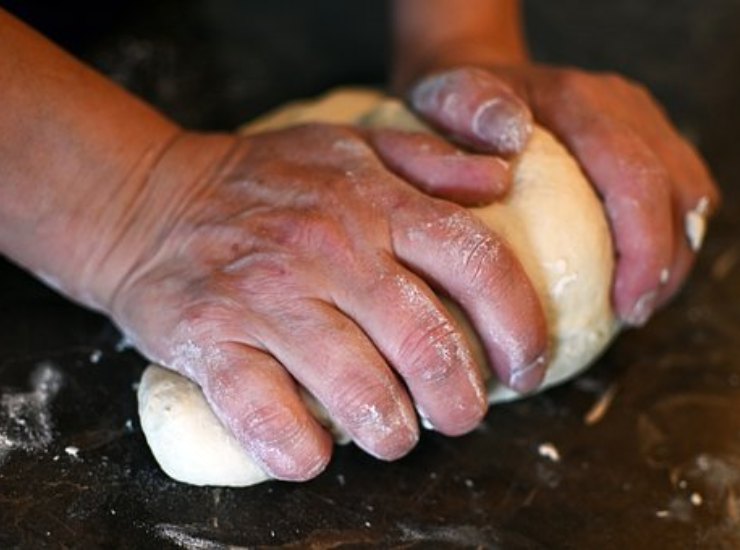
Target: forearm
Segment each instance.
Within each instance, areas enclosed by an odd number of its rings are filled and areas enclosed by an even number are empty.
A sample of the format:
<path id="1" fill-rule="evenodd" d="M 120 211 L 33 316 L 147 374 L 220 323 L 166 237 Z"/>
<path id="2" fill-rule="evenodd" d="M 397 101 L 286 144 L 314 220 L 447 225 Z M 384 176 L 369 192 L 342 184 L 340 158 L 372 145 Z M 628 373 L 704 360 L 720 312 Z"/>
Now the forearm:
<path id="1" fill-rule="evenodd" d="M 113 232 L 122 226 L 129 207 L 141 196 L 140 188 L 158 157 L 179 132 L 177 126 L 111 82 L 66 54 L 32 30 L 0 9 L 0 246 L 0 252 L 39 275 L 55 283 L 73 297 L 90 305 L 95 305 L 94 289 L 85 288 L 89 275 L 86 270 L 97 269 L 105 253 L 103 245 L 116 240 Z"/>
<path id="2" fill-rule="evenodd" d="M 426 72 L 462 65 L 492 66 L 524 62 L 528 58 L 521 19 L 520 1 L 513 0 L 395 0 L 393 13 L 394 29 L 394 62 L 392 80 L 395 87 L 402 88 Z"/>

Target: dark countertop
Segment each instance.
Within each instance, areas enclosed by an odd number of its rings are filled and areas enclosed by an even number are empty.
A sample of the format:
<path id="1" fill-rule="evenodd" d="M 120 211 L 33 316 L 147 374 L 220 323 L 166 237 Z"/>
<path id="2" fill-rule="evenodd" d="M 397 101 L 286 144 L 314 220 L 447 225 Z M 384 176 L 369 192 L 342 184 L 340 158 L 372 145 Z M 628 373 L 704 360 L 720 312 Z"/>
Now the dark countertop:
<path id="1" fill-rule="evenodd" d="M 573 382 L 528 400 L 493 408 L 480 430 L 453 440 L 427 433 L 411 456 L 392 464 L 377 462 L 351 446 L 338 449 L 327 472 L 308 484 L 269 483 L 247 489 L 195 488 L 173 482 L 160 472 L 146 447 L 136 415 L 134 386 L 146 362 L 132 350 L 120 349 L 118 333 L 105 319 L 68 303 L 8 263 L 0 265 L 0 547 L 183 547 L 208 549 L 229 546 L 459 548 L 740 548 L 740 198 L 735 183 L 740 176 L 737 130 L 740 126 L 740 5 L 737 1 L 672 2 L 670 10 L 658 9 L 659 2 L 592 3 L 538 0 L 526 4 L 534 50 L 540 59 L 622 71 L 649 84 L 679 124 L 701 147 L 725 192 L 726 202 L 713 226 L 697 268 L 683 293 L 644 329 L 625 333 L 593 368 Z M 346 81 L 378 82 L 383 66 L 381 51 L 383 12 L 354 14 L 372 37 L 354 36 L 352 46 L 338 52 L 331 45 L 345 36 L 305 37 L 295 30 L 308 19 L 323 17 L 342 2 L 325 2 L 323 9 L 284 11 L 288 0 L 273 0 L 244 36 L 228 24 L 238 6 L 233 0 L 167 2 L 122 13 L 89 37 L 76 32 L 68 45 L 188 126 L 230 128 L 269 106 Z M 586 420 L 606 394 L 614 398 L 595 423 Z M 291 31 L 289 42 L 269 26 L 280 17 Z M 251 50 L 257 34 L 265 45 L 262 51 Z M 299 78 L 291 78 L 291 62 L 298 64 Z M 355 48 L 358 58 L 344 59 Z"/>

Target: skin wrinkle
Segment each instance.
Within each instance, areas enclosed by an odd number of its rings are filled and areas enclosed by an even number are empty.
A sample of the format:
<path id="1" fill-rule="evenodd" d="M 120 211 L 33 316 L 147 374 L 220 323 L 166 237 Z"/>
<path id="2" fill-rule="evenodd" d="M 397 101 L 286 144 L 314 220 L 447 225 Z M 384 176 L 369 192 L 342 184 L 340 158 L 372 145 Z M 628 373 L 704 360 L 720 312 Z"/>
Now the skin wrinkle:
<path id="1" fill-rule="evenodd" d="M 395 435 L 404 433 L 408 434 L 404 441 L 401 441 L 399 446 L 403 449 L 411 449 L 418 441 L 419 436 L 417 430 L 408 428 L 416 426 L 416 418 L 404 412 L 402 415 L 389 415 L 385 414 L 374 404 L 364 404 L 353 411 L 352 422 L 357 425 L 371 427 L 377 429 L 382 438 L 386 440 Z M 360 441 L 354 441 L 364 450 L 377 458 L 384 458 L 371 448 L 367 448 Z M 405 407 L 399 410 L 405 411 Z"/>
<path id="2" fill-rule="evenodd" d="M 478 228 L 470 214 L 465 211 L 459 211 L 434 221 L 423 224 L 410 231 L 409 240 L 420 241 L 430 233 L 434 234 L 441 233 L 454 245 L 449 248 L 459 250 L 465 264 L 470 265 L 476 261 L 476 273 L 469 278 L 470 282 L 466 288 L 470 299 L 475 299 L 477 295 L 473 294 L 476 281 L 486 263 L 496 264 L 499 259 L 503 243 Z M 531 362 L 527 357 L 528 347 L 526 343 L 518 341 L 516 336 L 498 326 L 488 323 L 478 328 L 485 342 L 496 342 L 498 350 L 506 357 L 506 361 L 516 371 L 517 366 L 525 369 Z M 487 353 L 491 365 L 496 365 L 496 358 Z M 505 377 L 504 382 L 508 384 L 513 372 Z"/>
<path id="3" fill-rule="evenodd" d="M 359 406 L 353 406 L 358 400 L 353 399 L 347 400 L 346 395 L 346 390 L 342 393 L 335 392 L 337 396 L 342 396 L 341 400 L 336 403 L 337 407 L 347 412 L 347 419 L 352 426 L 345 426 L 349 432 L 356 432 L 364 427 L 368 427 L 379 430 L 382 435 L 388 435 L 387 426 L 404 427 L 414 432 L 415 420 L 405 414 L 404 399 L 398 391 L 393 379 L 387 376 L 381 383 L 384 395 L 388 396 L 390 405 L 389 412 L 382 413 L 375 404 L 363 403 Z M 368 407 L 373 407 L 374 414 L 368 415 Z M 365 391 L 369 385 L 363 385 L 362 390 Z M 401 411 L 400 415 L 394 413 Z"/>
<path id="4" fill-rule="evenodd" d="M 425 343 L 432 346 L 441 362 L 433 368 L 427 368 L 422 373 L 422 379 L 428 382 L 447 379 L 453 367 L 454 361 L 459 359 L 465 355 L 459 348 L 463 343 L 456 330 L 421 291 L 416 285 L 403 275 L 399 274 L 394 277 L 395 284 L 400 288 L 402 297 L 401 308 L 415 315 L 421 325 L 435 327 L 435 330 L 427 330 L 427 338 Z"/>
<path id="5" fill-rule="evenodd" d="M 476 234 L 472 244 L 468 246 L 464 253 L 462 263 L 467 273 L 469 265 L 474 265 L 474 270 L 469 276 L 472 281 L 477 280 L 486 263 L 494 263 L 500 254 L 500 246 L 499 242 L 489 235 L 480 234 Z"/>
<path id="6" fill-rule="evenodd" d="M 449 235 L 450 240 L 455 244 L 452 249 L 460 251 L 462 269 L 471 282 L 476 280 L 486 263 L 494 264 L 500 256 L 501 243 L 490 234 L 478 230 L 473 224 L 469 214 L 458 212 L 438 222 L 445 235 Z M 468 275 L 469 267 L 475 260 L 475 269 L 472 275 Z M 471 236 L 471 230 L 474 231 Z"/>
<path id="7" fill-rule="evenodd" d="M 180 232 L 180 227 L 188 217 L 183 214 L 184 210 L 200 202 L 197 198 L 202 197 L 210 193 L 209 189 L 216 178 L 222 175 L 226 167 L 231 161 L 236 152 L 238 143 L 234 141 L 217 161 L 206 166 L 191 181 L 192 185 L 190 189 L 178 197 L 169 197 L 167 210 L 157 212 L 157 219 L 179 220 L 173 224 L 165 225 L 165 229 L 152 244 L 152 248 L 160 252 L 167 248 L 164 243 Z M 157 262 L 159 254 L 153 254 L 145 249 L 141 254 L 136 255 L 137 260 L 133 262 L 113 288 L 109 299 L 110 309 L 114 312 L 118 311 L 117 302 L 119 296 L 125 288 L 135 284 L 137 278 L 145 276 L 149 267 Z M 153 164 L 146 177 L 144 190 L 139 199 L 138 204 L 142 205 L 151 202 L 157 204 L 152 199 L 155 195 L 156 187 L 150 179 L 157 170 L 158 164 L 162 163 L 168 151 L 172 150 L 184 135 L 179 133 L 165 148 Z M 132 216 L 124 226 L 119 237 L 102 260 L 101 265 L 111 259 L 121 246 L 124 238 L 129 235 L 136 224 L 136 218 Z"/>
<path id="8" fill-rule="evenodd" d="M 96 262 L 89 262 L 89 274 L 98 273 L 103 265 L 109 262 L 139 218 L 137 216 L 143 205 L 149 202 L 153 193 L 152 187 L 149 183 L 158 164 L 174 144 L 185 135 L 181 130 L 176 130 L 167 141 L 158 145 L 156 150 L 148 149 L 145 153 L 124 177 L 124 182 L 129 182 L 136 174 L 141 165 L 145 165 L 145 173 L 140 177 L 141 182 L 137 187 L 139 191 L 133 194 L 123 209 L 124 217 L 120 222 L 121 226 L 116 237 L 110 242 L 106 253 Z M 117 186 L 109 198 L 110 202 L 121 202 L 124 191 L 130 188 L 130 184 Z M 112 292 L 108 303 L 113 306 L 119 288 L 125 284 L 128 274 L 126 272 Z M 92 276 L 83 272 L 83 280 L 88 280 Z"/>
<path id="9" fill-rule="evenodd" d="M 354 379 L 348 384 L 345 379 L 325 377 L 335 387 L 325 388 L 314 387 L 317 382 L 310 379 L 298 369 L 290 369 L 299 382 L 305 386 L 347 432 L 352 435 L 356 443 L 376 456 L 391 454 L 395 456 L 400 448 L 404 453 L 409 450 L 408 446 L 400 447 L 397 439 L 389 441 L 386 435 L 388 426 L 395 426 L 394 431 L 407 439 L 403 444 L 408 445 L 409 437 L 416 438 L 402 432 L 416 432 L 415 418 L 407 412 L 408 404 L 392 373 L 386 369 L 369 372 L 365 381 Z M 368 396 L 382 395 L 384 399 L 381 410 L 382 416 L 378 423 L 367 424 L 372 418 L 357 418 L 356 411 L 368 404 Z M 362 357 L 352 357 L 354 363 L 363 364 Z M 375 357 L 368 357 L 367 361 L 375 364 Z M 282 363 L 288 364 L 287 357 Z M 368 347 L 367 353 L 372 353 Z"/>
<path id="10" fill-rule="evenodd" d="M 439 328 L 428 333 L 427 344 L 431 345 L 442 365 L 422 372 L 422 379 L 426 382 L 430 383 L 448 379 L 452 370 L 462 370 L 479 403 L 486 401 L 486 396 L 476 370 L 465 368 L 459 369 L 460 366 L 475 364 L 466 341 L 459 331 L 447 321 L 417 287 L 403 275 L 397 275 L 394 280 L 401 290 L 411 312 L 418 312 L 418 308 L 424 308 L 424 312 L 416 317 L 422 319 L 425 325 L 432 323 Z M 422 417 L 428 425 L 432 425 L 428 415 L 424 412 Z M 472 407 L 469 403 L 462 407 L 457 407 L 459 411 Z M 417 410 L 422 410 L 417 404 Z M 403 301 L 400 307 L 404 307 Z"/>
<path id="11" fill-rule="evenodd" d="M 307 434 L 307 425 L 303 422 L 290 421 L 286 423 L 280 420 L 284 411 L 281 407 L 277 408 L 265 408 L 265 414 L 251 407 L 245 409 L 244 405 L 249 403 L 233 379 L 233 367 L 229 366 L 223 354 L 218 352 L 206 355 L 210 358 L 206 364 L 210 376 L 205 377 L 207 391 L 205 395 L 211 407 L 244 447 L 251 458 L 266 472 L 273 477 L 282 477 L 287 472 L 302 472 L 301 479 L 315 478 L 326 466 L 329 457 L 318 454 L 294 456 L 284 450 L 300 448 L 298 444 Z M 265 426 L 271 427 L 279 425 L 283 428 L 278 432 L 272 429 L 265 431 Z M 193 357 L 199 357 L 203 350 L 196 349 Z M 243 406 L 232 406 L 240 401 Z M 314 463 L 306 466 L 307 459 Z M 254 436 L 259 431 L 260 437 Z"/>
<path id="12" fill-rule="evenodd" d="M 274 445 L 275 441 L 253 437 L 249 432 L 248 427 L 252 427 L 262 419 L 253 418 L 247 428 L 239 422 L 239 418 L 226 415 L 228 419 L 227 423 L 231 428 L 250 456 L 257 461 L 261 468 L 273 477 L 279 477 L 279 472 L 295 472 L 304 470 L 304 465 L 297 460 L 308 458 L 304 456 L 296 458 L 283 451 L 285 445 Z M 326 461 L 315 456 L 315 463 L 306 474 L 307 478 L 314 477 L 325 467 Z M 281 443 L 287 441 L 281 439 Z M 223 410 L 219 411 L 224 414 Z"/>

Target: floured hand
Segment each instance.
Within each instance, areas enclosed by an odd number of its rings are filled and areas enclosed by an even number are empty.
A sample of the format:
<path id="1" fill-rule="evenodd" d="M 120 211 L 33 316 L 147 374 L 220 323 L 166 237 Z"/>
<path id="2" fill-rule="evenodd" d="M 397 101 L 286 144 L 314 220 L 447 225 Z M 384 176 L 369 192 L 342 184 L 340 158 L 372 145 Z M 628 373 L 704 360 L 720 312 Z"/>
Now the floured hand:
<path id="1" fill-rule="evenodd" d="M 244 137 L 183 134 L 170 146 L 153 170 L 131 222 L 108 257 L 116 273 L 126 274 L 111 287 L 107 308 L 137 347 L 150 358 L 198 382 L 218 417 L 271 477 L 296 480 L 314 477 L 327 465 L 332 439 L 304 407 L 295 382 L 312 393 L 359 446 L 382 459 L 394 459 L 408 452 L 419 438 L 415 408 L 442 434 L 462 434 L 476 426 L 487 409 L 484 382 L 459 327 L 429 287 L 442 289 L 462 306 L 482 338 L 486 354 L 499 379 L 521 391 L 533 390 L 542 379 L 547 337 L 542 307 L 519 262 L 495 234 L 464 208 L 423 194 L 387 170 L 369 144 L 376 141 L 390 165 L 395 151 L 429 140 L 405 169 L 421 181 L 433 162 L 425 151 L 449 151 L 450 147 L 413 134 L 373 135 L 340 126 L 310 125 Z M 449 183 L 430 179 L 426 190 L 450 188 Z M 500 169 L 474 160 L 472 172 Z M 501 185 L 483 191 L 484 196 L 501 192 Z"/>
<path id="2" fill-rule="evenodd" d="M 457 141 L 474 150 L 502 154 L 516 154 L 528 140 L 533 119 L 556 134 L 576 157 L 604 201 L 618 256 L 613 298 L 616 311 L 625 322 L 634 325 L 644 324 L 657 307 L 669 299 L 686 279 L 704 235 L 706 220 L 719 203 L 718 190 L 701 159 L 691 145 L 681 137 L 644 87 L 612 74 L 595 74 L 572 69 L 546 67 L 522 63 L 492 70 L 468 67 L 446 70 L 423 79 L 410 91 L 410 103 L 426 120 Z"/>

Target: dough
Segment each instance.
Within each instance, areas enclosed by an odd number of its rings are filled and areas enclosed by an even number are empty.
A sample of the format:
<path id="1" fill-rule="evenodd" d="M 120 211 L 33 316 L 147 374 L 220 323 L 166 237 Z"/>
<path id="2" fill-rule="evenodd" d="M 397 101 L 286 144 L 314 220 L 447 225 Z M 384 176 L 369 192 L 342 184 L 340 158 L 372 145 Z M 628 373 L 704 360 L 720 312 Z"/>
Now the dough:
<path id="1" fill-rule="evenodd" d="M 614 263 L 610 233 L 601 204 L 573 158 L 549 133 L 537 126 L 524 153 L 514 161 L 514 186 L 505 200 L 473 211 L 508 242 L 518 256 L 541 298 L 550 328 L 552 357 L 542 389 L 574 376 L 593 361 L 606 347 L 619 328 L 610 305 L 610 293 Z M 138 390 L 139 412 L 144 433 L 155 457 L 165 472 L 176 480 L 198 485 L 247 486 L 269 478 L 246 455 L 213 414 L 198 387 L 181 376 L 157 366 L 151 366 L 145 372 Z M 308 122 L 352 123 L 364 126 L 379 126 L 422 131 L 430 131 L 399 103 L 373 91 L 352 89 L 335 91 L 317 101 L 293 104 L 254 122 L 241 131 L 254 132 Z M 479 341 L 464 316 L 454 304 L 446 303 L 467 332 L 480 364 L 485 364 Z M 492 403 L 519 397 L 516 393 L 500 385 L 492 376 L 489 380 L 489 395 Z M 326 422 L 329 417 L 314 400 L 311 406 L 315 414 Z"/>

